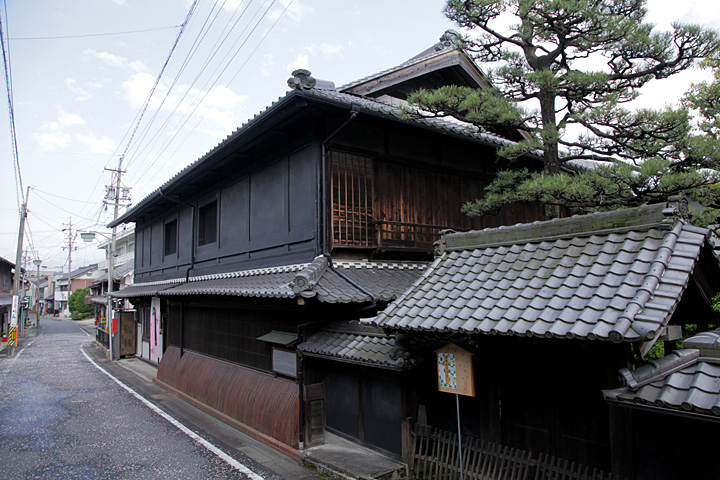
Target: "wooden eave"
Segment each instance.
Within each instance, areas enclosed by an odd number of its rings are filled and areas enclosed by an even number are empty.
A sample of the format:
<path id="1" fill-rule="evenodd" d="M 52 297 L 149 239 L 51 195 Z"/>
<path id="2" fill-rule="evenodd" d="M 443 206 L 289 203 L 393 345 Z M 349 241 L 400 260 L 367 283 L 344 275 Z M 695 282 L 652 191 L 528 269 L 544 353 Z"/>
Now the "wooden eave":
<path id="1" fill-rule="evenodd" d="M 342 92 L 371 97 L 377 97 L 395 90 L 405 93 L 404 99 L 410 91 L 420 88 L 436 88 L 441 85 L 448 84 L 447 79 L 452 81 L 449 83 L 476 88 L 486 88 L 490 86 L 482 73 L 467 56 L 467 55 L 459 50 L 452 50 L 447 52 L 384 74 L 380 74 L 370 78 L 359 84 L 341 90 Z"/>

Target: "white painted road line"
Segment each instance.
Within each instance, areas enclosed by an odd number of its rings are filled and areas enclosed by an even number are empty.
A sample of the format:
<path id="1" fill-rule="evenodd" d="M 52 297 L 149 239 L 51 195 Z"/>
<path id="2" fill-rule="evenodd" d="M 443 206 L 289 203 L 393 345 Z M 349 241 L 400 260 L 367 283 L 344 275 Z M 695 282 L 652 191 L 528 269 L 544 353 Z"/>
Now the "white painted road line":
<path id="1" fill-rule="evenodd" d="M 244 474 L 253 480 L 265 480 L 265 479 L 228 455 L 224 452 L 191 430 L 174 418 L 140 395 L 104 369 L 91 358 L 81 346 L 80 351 L 90 363 L 120 386 L 146 405 L 146 406 L 166 420 L 199 444 L 223 460 L 238 471 Z"/>

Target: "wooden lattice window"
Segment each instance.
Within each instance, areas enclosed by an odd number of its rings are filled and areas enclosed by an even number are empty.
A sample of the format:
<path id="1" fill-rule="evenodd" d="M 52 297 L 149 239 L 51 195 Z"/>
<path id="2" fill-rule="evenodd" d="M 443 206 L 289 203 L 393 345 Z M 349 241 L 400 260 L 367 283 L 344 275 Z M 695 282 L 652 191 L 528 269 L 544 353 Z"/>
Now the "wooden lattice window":
<path id="1" fill-rule="evenodd" d="M 331 151 L 332 184 L 332 216 L 333 246 L 371 247 L 375 244 L 373 219 L 373 172 L 372 157 L 337 151 Z"/>

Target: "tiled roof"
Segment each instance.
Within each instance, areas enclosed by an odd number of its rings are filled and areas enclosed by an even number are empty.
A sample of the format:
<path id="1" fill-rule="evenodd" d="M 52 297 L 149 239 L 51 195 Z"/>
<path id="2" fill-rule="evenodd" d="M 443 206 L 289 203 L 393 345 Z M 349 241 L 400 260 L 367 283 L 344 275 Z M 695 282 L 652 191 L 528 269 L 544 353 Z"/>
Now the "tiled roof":
<path id="1" fill-rule="evenodd" d="M 234 141 L 250 127 L 273 112 L 282 110 L 282 106 L 296 96 L 318 100 L 326 99 L 339 104 L 350 106 L 354 104 L 360 106 L 367 113 L 373 113 L 386 116 L 388 118 L 434 129 L 443 132 L 450 133 L 485 142 L 498 146 L 510 145 L 516 143 L 497 135 L 482 131 L 477 127 L 460 124 L 438 118 L 424 118 L 410 115 L 399 107 L 371 98 L 341 92 L 331 88 L 324 88 L 318 87 L 308 91 L 291 90 L 283 96 L 235 130 L 216 146 L 201 157 L 188 165 L 168 180 L 159 188 L 152 192 L 135 205 L 131 210 L 119 218 L 120 224 L 127 217 L 150 202 L 161 191 L 167 189 L 183 178 L 227 144 Z M 110 224 L 117 224 L 117 221 Z"/>
<path id="2" fill-rule="evenodd" d="M 611 340 L 616 342 L 654 340 L 669 320 L 686 288 L 697 259 L 709 233 L 706 229 L 690 226 L 679 218 L 677 206 L 661 204 L 617 211 L 600 213 L 445 236 L 440 255 L 416 283 L 373 320 L 379 326 L 397 329 Z"/>
<path id="3" fill-rule="evenodd" d="M 379 329 L 368 329 L 348 328 L 344 331 L 337 327 L 331 328 L 315 333 L 298 346 L 298 349 L 307 355 L 327 358 L 334 360 L 397 369 L 411 367 L 417 362 L 404 347 L 401 336 L 400 342 L 396 342 L 398 335 L 386 335 Z"/>
<path id="4" fill-rule="evenodd" d="M 108 301 L 107 297 L 103 296 L 97 296 L 93 297 L 87 298 L 85 300 L 95 304 L 99 304 L 106 305 Z"/>
<path id="5" fill-rule="evenodd" d="M 241 271 L 190 278 L 186 283 L 183 279 L 134 285 L 113 293 L 112 297 L 195 295 L 222 295 L 252 297 L 293 298 L 299 297 L 310 298 L 316 297 L 320 302 L 329 303 L 367 302 L 372 300 L 367 292 L 371 293 L 380 301 L 389 301 L 395 298 L 418 278 L 427 266 L 425 262 L 385 262 L 367 261 L 337 262 L 331 269 L 327 259 L 321 256 L 310 263 Z"/>
<path id="6" fill-rule="evenodd" d="M 639 407 L 658 408 L 675 411 L 720 417 L 720 330 L 703 333 L 684 342 L 684 348 L 673 352 L 667 356 L 631 371 L 625 368 L 619 371 L 625 387 L 613 390 L 604 390 L 606 400 Z"/>
<path id="7" fill-rule="evenodd" d="M 190 281 L 161 292 L 161 295 L 223 295 L 255 297 L 293 298 L 294 294 L 289 285 L 296 273 L 303 269 L 303 265 L 286 266 L 242 271 L 224 274 L 191 278 Z"/>
<path id="8" fill-rule="evenodd" d="M 113 269 L 113 274 L 114 280 L 118 281 L 130 274 L 134 271 L 134 262 L 130 261 L 122 264 L 118 266 Z"/>
<path id="9" fill-rule="evenodd" d="M 72 277 L 75 278 L 80 275 L 84 274 L 97 269 L 98 264 L 93 264 L 78 268 L 72 271 Z M 58 280 L 67 280 L 69 274 L 64 274 L 56 278 Z"/>
<path id="10" fill-rule="evenodd" d="M 423 62 L 451 51 L 462 52 L 453 37 L 460 36 L 456 31 L 448 30 L 443 35 L 439 42 L 408 60 L 398 65 L 349 83 L 340 87 L 339 90 L 344 91 L 349 90 L 356 86 L 378 78 L 384 77 L 388 75 L 406 68 Z"/>
<path id="11" fill-rule="evenodd" d="M 488 132 L 481 131 L 480 128 L 466 123 L 458 123 L 440 118 L 424 117 L 409 114 L 406 110 L 380 100 L 346 93 L 332 89 L 315 88 L 309 92 L 309 95 L 326 98 L 349 105 L 355 104 L 367 111 L 385 115 L 398 121 L 403 121 L 474 139 L 483 141 L 498 146 L 514 145 L 516 142 Z"/>
<path id="12" fill-rule="evenodd" d="M 109 296 L 116 298 L 130 298 L 141 297 L 156 296 L 161 291 L 171 288 L 183 280 L 178 279 L 173 281 L 163 282 L 154 282 L 134 284 L 121 289 L 118 291 L 113 291 Z"/>
<path id="13" fill-rule="evenodd" d="M 382 262 L 357 261 L 353 262 L 334 262 L 335 270 L 326 268 L 313 290 L 320 302 L 337 303 L 362 302 L 371 301 L 371 297 L 341 277 L 347 277 L 374 295 L 378 301 L 389 301 L 396 298 L 418 279 L 429 264 L 424 262 Z"/>

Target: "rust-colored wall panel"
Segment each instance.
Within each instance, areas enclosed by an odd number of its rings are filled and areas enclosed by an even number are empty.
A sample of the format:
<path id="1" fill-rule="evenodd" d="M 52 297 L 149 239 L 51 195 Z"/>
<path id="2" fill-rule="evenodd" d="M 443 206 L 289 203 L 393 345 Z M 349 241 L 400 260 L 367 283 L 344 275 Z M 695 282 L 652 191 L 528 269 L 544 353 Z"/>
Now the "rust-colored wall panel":
<path id="1" fill-rule="evenodd" d="M 299 435 L 298 398 L 298 386 L 293 382 L 284 380 L 237 365 L 192 352 L 185 351 L 181 359 L 178 347 L 168 347 L 159 366 L 157 379 L 175 388 L 195 399 L 293 448 L 297 448 Z"/>

